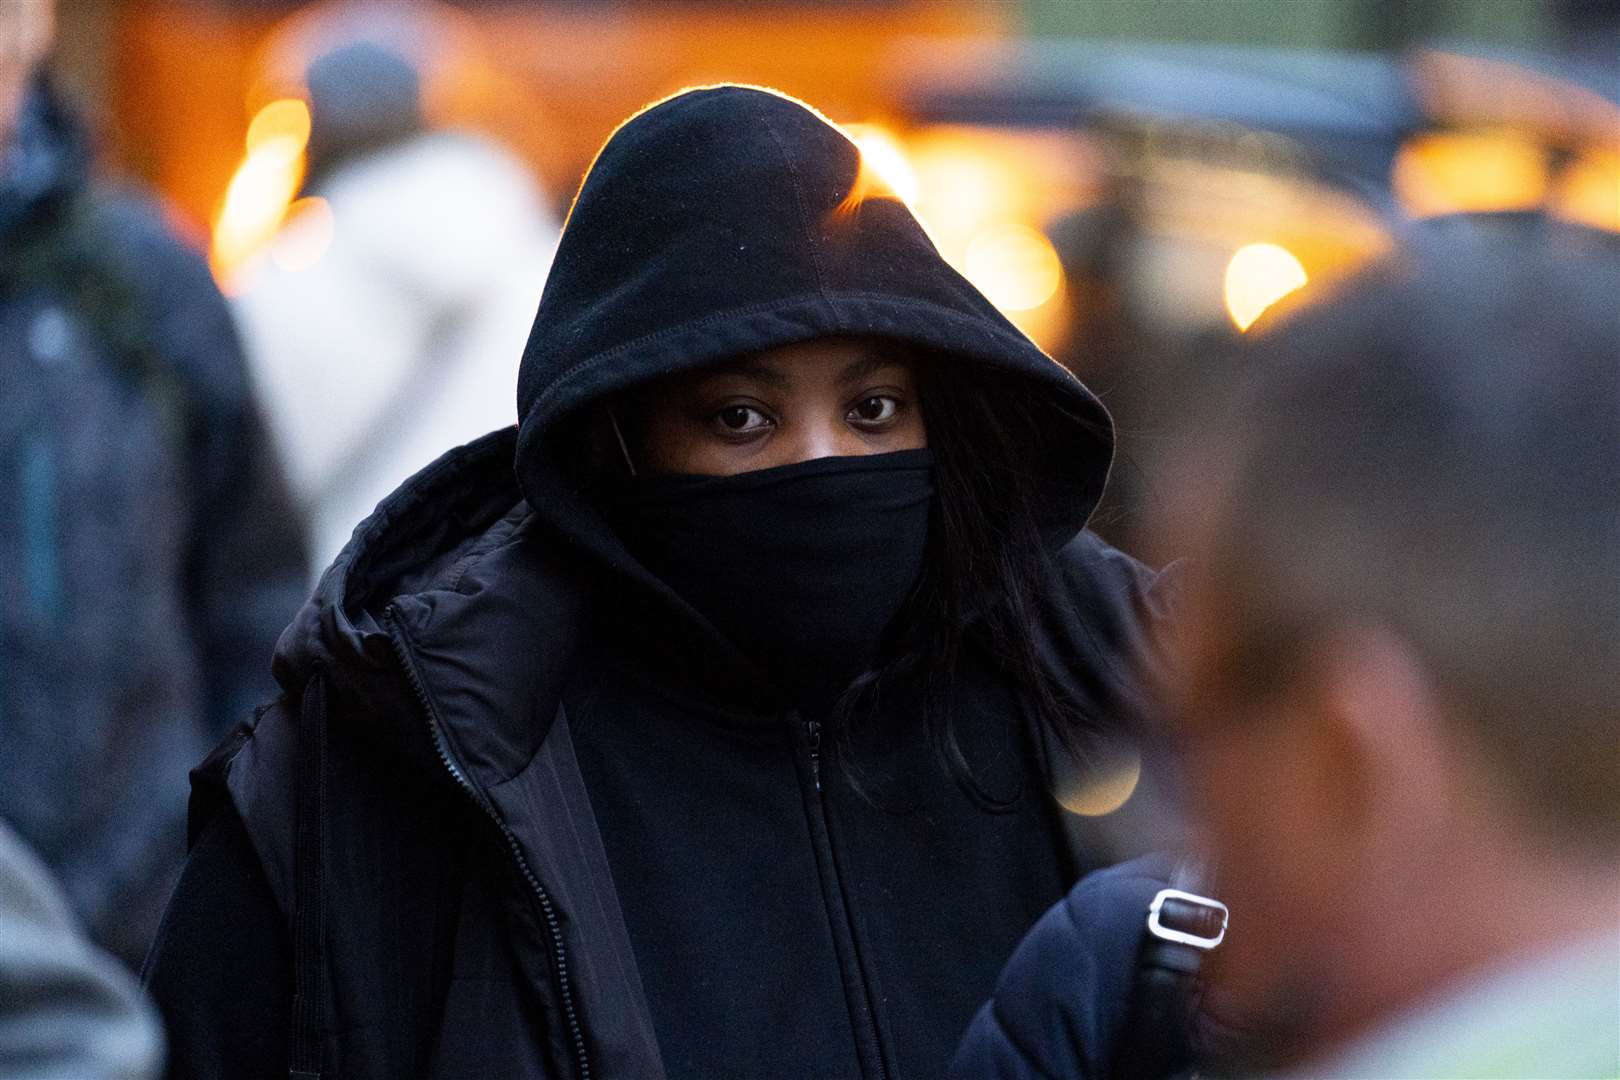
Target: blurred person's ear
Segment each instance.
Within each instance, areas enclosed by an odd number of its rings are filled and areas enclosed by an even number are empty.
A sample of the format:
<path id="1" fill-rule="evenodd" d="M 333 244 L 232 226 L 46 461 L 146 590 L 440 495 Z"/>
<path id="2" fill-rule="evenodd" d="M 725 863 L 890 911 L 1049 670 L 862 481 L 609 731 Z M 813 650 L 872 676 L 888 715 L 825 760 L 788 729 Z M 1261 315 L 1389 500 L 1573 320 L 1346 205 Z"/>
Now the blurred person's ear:
<path id="1" fill-rule="evenodd" d="M 54 39 L 54 0 L 4 0 L 0 5 L 0 144 L 7 140 L 35 68 L 48 52 Z"/>
<path id="2" fill-rule="evenodd" d="M 1257 1033 L 1260 1060 L 1291 1058 L 1293 1048 L 1316 1041 L 1320 1024 L 1362 980 L 1359 969 L 1373 957 L 1364 947 L 1369 935 L 1398 939 L 1412 930 L 1404 921 L 1433 898 L 1432 876 L 1456 857 L 1464 790 L 1456 760 L 1445 742 L 1444 717 L 1419 663 L 1398 637 L 1374 628 L 1355 627 L 1294 643 L 1292 655 L 1271 657 L 1282 672 L 1262 696 L 1227 698 L 1222 721 L 1201 720 L 1184 746 L 1199 822 L 1217 873 L 1217 893 L 1232 909 L 1233 929 L 1213 960 L 1220 1009 L 1235 1026 Z"/>
<path id="3" fill-rule="evenodd" d="M 1359 878 L 1358 893 L 1376 878 L 1385 889 L 1437 853 L 1427 849 L 1455 842 L 1446 829 L 1468 797 L 1444 709 L 1420 663 L 1400 638 L 1380 629 L 1360 627 L 1334 634 L 1315 647 L 1304 671 L 1302 692 L 1310 697 L 1305 711 L 1316 728 L 1322 790 L 1314 801 L 1323 822 L 1323 833 L 1346 863 L 1346 872 Z"/>

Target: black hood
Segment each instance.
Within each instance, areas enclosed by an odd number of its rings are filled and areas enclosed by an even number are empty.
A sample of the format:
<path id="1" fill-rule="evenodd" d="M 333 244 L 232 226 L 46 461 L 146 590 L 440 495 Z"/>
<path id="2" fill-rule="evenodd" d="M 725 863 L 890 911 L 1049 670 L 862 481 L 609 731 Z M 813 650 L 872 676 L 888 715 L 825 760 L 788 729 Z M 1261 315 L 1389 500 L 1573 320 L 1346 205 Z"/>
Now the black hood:
<path id="1" fill-rule="evenodd" d="M 931 361 L 962 365 L 968 379 L 999 373 L 1045 405 L 1046 420 L 1028 433 L 1039 444 L 1045 525 L 1057 544 L 1079 532 L 1102 493 L 1112 451 L 1111 420 L 1093 395 L 1004 318 L 980 293 L 945 262 L 904 203 L 890 195 L 854 199 L 861 162 L 854 143 L 821 115 L 784 95 L 751 87 L 723 86 L 686 92 L 650 107 L 625 123 L 604 146 L 581 186 L 564 232 L 520 366 L 515 471 L 519 489 L 535 516 L 530 535 L 551 537 L 608 571 L 608 579 L 650 590 L 687 619 L 707 624 L 626 552 L 581 484 L 581 467 L 590 443 L 577 419 L 588 405 L 633 385 L 772 347 L 830 335 L 874 335 L 911 343 Z M 453 453 L 396 492 L 362 527 L 324 579 L 314 602 L 282 641 L 282 663 L 329 652 L 388 598 L 423 586 L 428 565 L 451 561 L 502 500 L 507 484 L 490 472 L 505 440 L 488 439 L 475 454 Z M 704 634 L 704 660 L 721 668 L 750 668 L 730 647 Z M 478 505 L 469 523 L 455 506 Z"/>
<path id="2" fill-rule="evenodd" d="M 575 199 L 522 361 L 518 385 L 518 480 L 537 508 L 556 496 L 556 469 L 578 447 L 553 444 L 560 420 L 596 399 L 652 378 L 703 367 L 742 354 L 828 335 L 874 335 L 903 340 L 934 354 L 1027 376 L 1055 406 L 1053 429 L 1031 433 L 1050 448 L 1055 500 L 1064 506 L 1069 535 L 1079 531 L 1101 494 L 1112 451 L 1111 422 L 1097 399 L 1002 316 L 988 300 L 944 261 L 907 207 L 892 195 L 852 199 L 861 165 L 857 148 L 841 130 L 808 107 L 777 93 L 750 87 L 722 86 L 689 91 L 658 103 L 625 122 L 603 147 Z"/>
<path id="3" fill-rule="evenodd" d="M 831 335 L 874 335 L 919 347 L 928 361 L 981 366 L 1022 382 L 1049 419 L 1028 435 L 1039 442 L 1045 493 L 1044 524 L 1059 542 L 1080 531 L 1103 491 L 1112 449 L 1111 422 L 1097 399 L 1002 316 L 987 299 L 946 263 L 904 203 L 887 193 L 857 198 L 860 152 L 842 131 L 810 108 L 774 92 L 739 85 L 692 90 L 658 103 L 624 123 L 603 147 L 576 197 L 523 355 L 518 385 L 517 477 L 530 504 L 572 542 L 604 558 L 622 575 L 645 577 L 582 496 L 579 465 L 589 441 L 573 419 L 593 402 L 653 378 L 696 369 L 755 351 Z"/>

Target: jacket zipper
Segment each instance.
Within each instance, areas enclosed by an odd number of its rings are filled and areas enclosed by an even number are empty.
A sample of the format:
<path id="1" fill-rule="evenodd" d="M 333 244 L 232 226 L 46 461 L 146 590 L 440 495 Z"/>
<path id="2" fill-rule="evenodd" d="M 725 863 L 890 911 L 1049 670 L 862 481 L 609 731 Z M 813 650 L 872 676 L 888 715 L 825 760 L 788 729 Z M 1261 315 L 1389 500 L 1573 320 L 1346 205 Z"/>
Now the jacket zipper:
<path id="1" fill-rule="evenodd" d="M 496 809 L 469 779 L 455 758 L 442 729 L 436 710 L 404 643 L 395 608 L 390 604 L 385 613 L 391 646 L 426 718 L 438 758 L 453 780 L 496 825 L 506 842 L 509 851 L 540 907 L 550 938 L 556 966 L 561 1002 L 575 1052 L 580 1080 L 590 1080 L 590 1064 L 568 977 L 566 947 L 555 907 L 548 893 L 530 867 L 513 832 Z"/>
<path id="2" fill-rule="evenodd" d="M 818 720 L 808 719 L 804 721 L 809 761 L 814 787 L 817 793 L 821 792 L 820 760 L 821 744 L 821 725 Z"/>
<path id="3" fill-rule="evenodd" d="M 873 1080 L 885 1080 L 888 1076 L 877 1026 L 876 1008 L 856 955 L 853 929 L 847 908 L 842 899 L 843 892 L 833 854 L 822 791 L 821 766 L 822 725 L 818 720 L 800 717 L 794 712 L 790 717 L 799 723 L 804 738 L 807 763 L 813 790 L 805 799 L 811 819 L 811 835 L 819 871 L 822 875 L 823 900 L 827 908 L 836 943 L 840 937 L 847 939 L 839 948 L 838 966 L 845 970 L 860 1000 L 856 1003 L 862 1016 L 851 1019 L 856 1028 L 857 1054 L 863 1073 Z M 850 986 L 846 985 L 845 994 L 851 994 Z M 862 1049 L 863 1041 L 870 1049 Z"/>

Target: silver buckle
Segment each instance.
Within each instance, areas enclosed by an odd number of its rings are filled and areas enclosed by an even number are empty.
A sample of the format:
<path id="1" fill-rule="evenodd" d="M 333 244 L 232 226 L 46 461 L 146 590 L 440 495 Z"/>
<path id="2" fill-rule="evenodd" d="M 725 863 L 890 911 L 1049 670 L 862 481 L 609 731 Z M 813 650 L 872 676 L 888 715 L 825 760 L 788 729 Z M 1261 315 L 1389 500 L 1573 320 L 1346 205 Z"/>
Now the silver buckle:
<path id="1" fill-rule="evenodd" d="M 1147 923 L 1148 932 L 1165 941 L 1187 945 L 1206 951 L 1216 948 L 1224 939 L 1227 928 L 1229 913 L 1225 904 L 1215 900 L 1173 888 L 1167 888 L 1160 891 L 1151 902 Z M 1181 900 L 1214 911 L 1218 911 L 1220 916 L 1220 931 L 1212 937 L 1194 934 L 1163 925 L 1160 917 L 1164 902 L 1169 899 Z"/>

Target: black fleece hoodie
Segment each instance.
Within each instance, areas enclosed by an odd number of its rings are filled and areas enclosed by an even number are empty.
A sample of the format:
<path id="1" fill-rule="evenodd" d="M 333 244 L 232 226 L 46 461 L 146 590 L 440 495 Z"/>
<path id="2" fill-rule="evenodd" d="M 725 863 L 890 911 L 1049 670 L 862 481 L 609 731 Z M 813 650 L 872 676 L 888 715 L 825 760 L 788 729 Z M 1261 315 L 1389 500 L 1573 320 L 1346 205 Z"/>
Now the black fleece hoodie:
<path id="1" fill-rule="evenodd" d="M 765 348 L 838 333 L 896 338 L 999 386 L 1013 381 L 1049 412 L 1028 434 L 1041 445 L 1044 516 L 1061 572 L 1038 626 L 1044 659 L 1087 713 L 1128 727 L 1144 705 L 1133 671 L 1159 600 L 1151 573 L 1081 531 L 1105 479 L 1110 441 L 1102 407 L 943 262 L 902 202 L 882 195 L 857 201 L 859 158 L 852 142 L 810 109 L 769 91 L 724 86 L 677 95 L 629 120 L 603 148 L 574 205 L 524 358 L 518 388 L 520 425 L 444 455 L 364 521 L 277 648 L 282 697 L 245 724 L 194 773 L 192 856 L 147 971 L 170 1026 L 175 1076 L 272 1076 L 292 1067 L 346 1076 L 929 1077 L 942 1073 L 961 1031 L 1021 934 L 1082 869 L 1070 855 L 1019 700 L 986 657 L 970 658 L 951 700 L 964 750 L 984 786 L 1011 808 L 988 813 L 946 771 L 901 699 L 813 783 L 806 764 L 813 732 L 737 649 L 627 552 L 585 489 L 583 408 L 622 388 Z"/>

